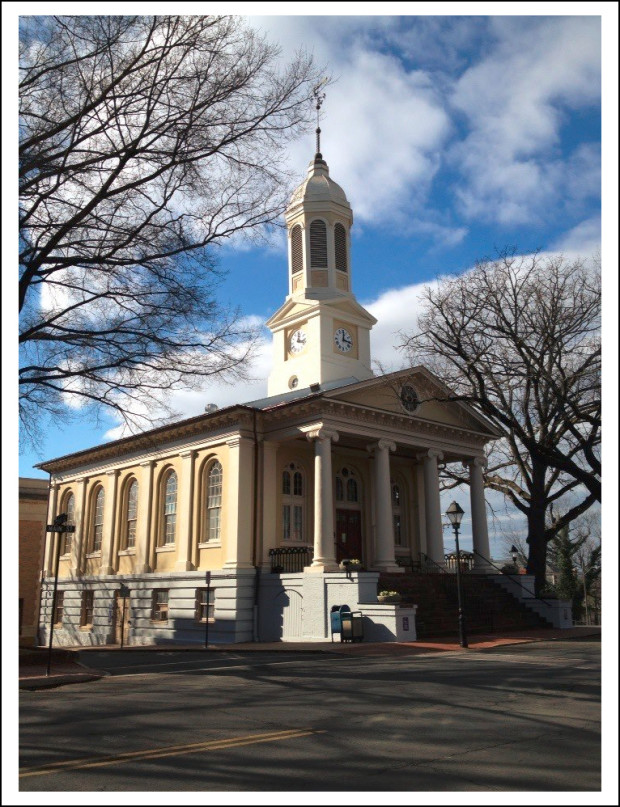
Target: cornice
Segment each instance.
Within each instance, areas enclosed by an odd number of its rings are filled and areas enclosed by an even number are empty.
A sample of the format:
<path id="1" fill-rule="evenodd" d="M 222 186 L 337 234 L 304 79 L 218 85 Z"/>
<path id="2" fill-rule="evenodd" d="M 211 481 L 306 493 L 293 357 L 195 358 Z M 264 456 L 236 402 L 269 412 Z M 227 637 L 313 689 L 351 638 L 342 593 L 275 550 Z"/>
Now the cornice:
<path id="1" fill-rule="evenodd" d="M 76 471 L 69 476 L 80 476 L 87 473 L 92 475 L 93 464 L 105 472 L 110 465 L 143 463 L 149 461 L 155 461 L 171 454 L 179 454 L 178 442 L 195 439 L 188 445 L 184 445 L 182 450 L 199 449 L 203 443 L 224 442 L 231 437 L 231 433 L 242 430 L 252 433 L 254 413 L 261 417 L 262 413 L 245 406 L 236 406 L 216 413 L 200 416 L 172 424 L 153 430 L 45 462 L 36 466 L 57 476 L 64 476 L 67 472 Z"/>

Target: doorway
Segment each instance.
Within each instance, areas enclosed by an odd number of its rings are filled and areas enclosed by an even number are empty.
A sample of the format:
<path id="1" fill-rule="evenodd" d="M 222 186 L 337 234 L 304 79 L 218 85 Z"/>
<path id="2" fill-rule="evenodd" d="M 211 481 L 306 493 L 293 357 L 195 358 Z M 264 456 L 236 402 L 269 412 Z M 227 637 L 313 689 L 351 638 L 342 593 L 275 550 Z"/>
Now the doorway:
<path id="1" fill-rule="evenodd" d="M 115 617 L 115 635 L 114 642 L 122 647 L 128 643 L 130 620 L 131 611 L 130 604 L 130 592 L 127 590 L 123 592 L 116 590 L 115 595 L 114 611 Z"/>
<path id="2" fill-rule="evenodd" d="M 361 511 L 352 509 L 336 509 L 336 558 L 339 563 L 344 559 L 355 559 L 362 560 Z"/>

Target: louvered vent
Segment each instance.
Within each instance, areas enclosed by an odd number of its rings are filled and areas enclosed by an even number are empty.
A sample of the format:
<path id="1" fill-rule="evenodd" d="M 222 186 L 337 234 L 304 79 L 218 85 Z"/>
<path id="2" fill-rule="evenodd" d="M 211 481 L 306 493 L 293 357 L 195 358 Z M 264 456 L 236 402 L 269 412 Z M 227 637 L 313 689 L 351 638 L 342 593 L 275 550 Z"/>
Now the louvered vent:
<path id="1" fill-rule="evenodd" d="M 346 230 L 342 224 L 338 223 L 335 227 L 334 235 L 335 239 L 335 261 L 336 269 L 345 272 L 347 271 L 347 255 Z"/>
<path id="2" fill-rule="evenodd" d="M 292 265 L 291 263 L 292 275 L 302 271 L 303 267 L 302 231 L 301 225 L 297 225 L 292 229 L 291 240 L 291 245 Z"/>
<path id="3" fill-rule="evenodd" d="M 318 220 L 314 220 L 310 226 L 310 246 L 311 268 L 327 268 L 327 234 L 325 222 Z"/>

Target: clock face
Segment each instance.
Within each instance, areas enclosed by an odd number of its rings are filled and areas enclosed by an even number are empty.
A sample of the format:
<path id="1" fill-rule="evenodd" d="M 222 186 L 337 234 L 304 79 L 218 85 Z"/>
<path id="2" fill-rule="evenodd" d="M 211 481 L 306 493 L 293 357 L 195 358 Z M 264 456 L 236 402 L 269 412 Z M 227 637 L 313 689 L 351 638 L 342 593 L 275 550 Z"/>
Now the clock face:
<path id="1" fill-rule="evenodd" d="M 303 330 L 299 329 L 292 333 L 290 337 L 289 348 L 291 353 L 299 353 L 306 347 L 307 343 L 307 335 Z"/>
<path id="2" fill-rule="evenodd" d="M 334 340 L 337 348 L 342 352 L 349 352 L 353 346 L 353 340 L 351 335 L 347 329 L 341 327 L 337 329 L 334 336 Z"/>

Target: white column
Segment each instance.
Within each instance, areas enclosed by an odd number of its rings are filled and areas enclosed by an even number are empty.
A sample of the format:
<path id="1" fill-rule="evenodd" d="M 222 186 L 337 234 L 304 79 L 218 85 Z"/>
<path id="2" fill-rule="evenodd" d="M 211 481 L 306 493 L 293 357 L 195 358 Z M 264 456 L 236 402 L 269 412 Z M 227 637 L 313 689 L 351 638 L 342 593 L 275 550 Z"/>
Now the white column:
<path id="1" fill-rule="evenodd" d="M 474 571 L 489 572 L 494 570 L 483 558 L 490 558 L 490 549 L 487 522 L 483 472 L 487 465 L 486 458 L 479 457 L 463 462 L 463 466 L 469 467 L 471 513 L 472 517 L 473 551 L 480 553 L 481 557 L 477 554 L 474 555 Z"/>
<path id="2" fill-rule="evenodd" d="M 262 486 L 262 552 L 259 557 L 263 566 L 269 566 L 269 549 L 277 547 L 279 542 L 276 534 L 277 524 L 277 513 L 278 485 L 281 479 L 277 467 L 277 457 L 278 443 L 265 441 L 262 444 L 263 473 Z"/>
<path id="3" fill-rule="evenodd" d="M 226 489 L 225 499 L 227 504 L 226 512 L 225 543 L 224 551 L 226 560 L 222 567 L 228 569 L 252 568 L 252 527 L 254 486 L 253 485 L 253 441 L 240 435 L 227 441 L 228 451 L 228 461 L 224 469 L 224 485 Z"/>
<path id="4" fill-rule="evenodd" d="M 136 545 L 136 565 L 138 573 L 148 573 L 153 571 L 155 561 L 151 557 L 150 545 L 153 544 L 153 557 L 155 542 L 152 538 L 151 531 L 153 484 L 154 460 L 150 460 L 140 463 L 142 470 L 139 482 L 138 493 L 138 511 Z"/>
<path id="5" fill-rule="evenodd" d="M 113 556 L 112 556 L 114 541 L 116 510 L 116 505 L 119 470 L 111 470 L 106 473 L 108 480 L 105 490 L 104 509 L 104 526 L 102 540 L 100 572 L 101 575 L 114 574 Z"/>
<path id="6" fill-rule="evenodd" d="M 83 567 L 84 543 L 86 539 L 87 528 L 86 517 L 86 492 L 88 479 L 84 478 L 78 480 L 76 485 L 75 504 L 75 528 L 74 539 L 72 543 L 71 556 L 71 571 L 73 575 L 81 575 Z"/>
<path id="7" fill-rule="evenodd" d="M 384 571 L 404 571 L 395 563 L 394 534 L 391 497 L 391 482 L 389 453 L 396 450 L 396 443 L 386 440 L 380 440 L 376 443 L 368 446 L 367 450 L 374 455 L 374 483 L 376 526 L 375 541 L 375 557 L 374 566 Z"/>
<path id="8" fill-rule="evenodd" d="M 315 443 L 314 491 L 314 556 L 312 565 L 306 569 L 314 572 L 328 572 L 339 570 L 335 555 L 334 532 L 333 487 L 331 452 L 331 443 L 338 440 L 339 436 L 337 432 L 320 428 L 307 433 L 307 438 Z"/>
<path id="9" fill-rule="evenodd" d="M 181 472 L 179 496 L 179 517 L 177 543 L 177 557 L 175 569 L 179 571 L 185 571 L 192 570 L 191 553 L 192 516 L 193 500 L 194 476 L 194 466 L 196 453 L 193 449 L 180 452 L 181 461 Z"/>
<path id="10" fill-rule="evenodd" d="M 424 462 L 424 490 L 426 525 L 426 554 L 434 562 L 441 565 L 445 563 L 439 487 L 438 461 L 443 460 L 443 453 L 432 449 L 417 456 Z"/>
<path id="11" fill-rule="evenodd" d="M 46 543 L 45 560 L 43 574 L 44 577 L 53 577 L 55 569 L 56 541 L 59 540 L 59 534 L 51 532 L 46 532 Z M 56 510 L 58 497 L 59 485 L 52 482 L 50 488 L 48 506 L 47 524 L 52 524 L 57 514 Z"/>

